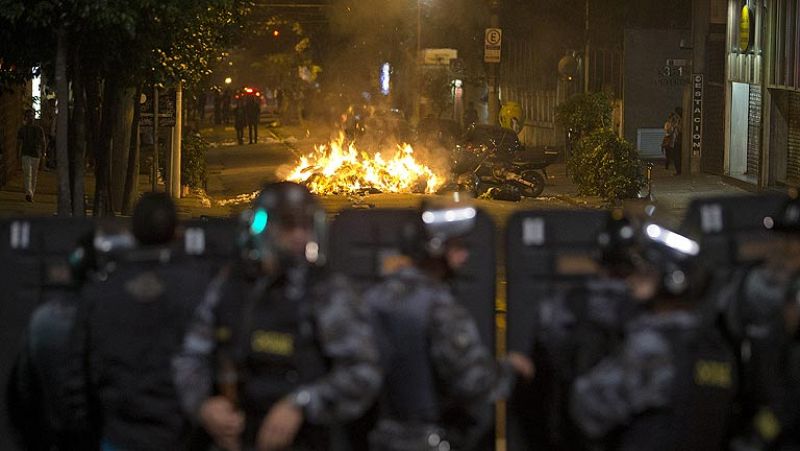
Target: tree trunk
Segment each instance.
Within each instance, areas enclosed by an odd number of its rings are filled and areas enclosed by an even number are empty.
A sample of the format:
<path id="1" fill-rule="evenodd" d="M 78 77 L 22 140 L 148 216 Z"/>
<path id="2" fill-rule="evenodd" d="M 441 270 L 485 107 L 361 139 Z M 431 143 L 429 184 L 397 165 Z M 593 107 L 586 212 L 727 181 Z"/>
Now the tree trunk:
<path id="1" fill-rule="evenodd" d="M 136 89 L 134 88 L 125 88 L 119 90 L 118 94 L 120 97 L 120 113 L 113 127 L 111 162 L 111 185 L 112 201 L 115 211 L 121 211 L 123 206 L 123 201 L 126 179 L 127 169 L 131 139 L 131 126 L 133 121 L 134 107 L 133 99 Z"/>
<path id="2" fill-rule="evenodd" d="M 133 105 L 132 136 L 130 140 L 130 148 L 128 157 L 127 172 L 125 182 L 122 209 L 124 215 L 132 215 L 134 205 L 138 192 L 140 157 L 140 140 L 139 125 L 141 114 L 141 105 L 138 101 L 143 91 L 140 86 L 136 91 Z"/>
<path id="3" fill-rule="evenodd" d="M 86 122 L 87 112 L 87 101 L 81 63 L 78 46 L 76 46 L 73 53 L 72 82 L 74 102 L 72 118 L 71 134 L 73 138 L 70 144 L 70 169 L 72 200 L 72 210 L 73 216 L 85 217 L 85 155 L 87 144 Z"/>
<path id="4" fill-rule="evenodd" d="M 86 129 L 86 141 L 87 145 L 85 157 L 91 168 L 96 166 L 95 160 L 96 150 L 99 146 L 99 135 L 98 128 L 100 124 L 101 117 L 100 112 L 100 88 L 101 90 L 99 74 L 91 67 L 84 67 L 86 102 L 86 117 L 85 122 L 88 126 Z"/>
<path id="5" fill-rule="evenodd" d="M 102 109 L 100 127 L 95 157 L 96 161 L 96 179 L 94 209 L 95 216 L 102 216 L 113 215 L 112 199 L 110 194 L 110 165 L 114 125 L 118 119 L 121 107 L 119 92 L 121 88 L 118 78 L 114 75 L 110 75 L 105 79 L 102 98 Z"/>
<path id="6" fill-rule="evenodd" d="M 58 183 L 58 202 L 57 213 L 61 216 L 71 216 L 72 212 L 69 171 L 68 143 L 69 135 L 68 131 L 69 125 L 69 83 L 67 75 L 68 33 L 65 25 L 61 25 L 57 31 L 57 42 L 55 71 L 56 93 L 59 104 L 56 128 L 56 148 Z"/>

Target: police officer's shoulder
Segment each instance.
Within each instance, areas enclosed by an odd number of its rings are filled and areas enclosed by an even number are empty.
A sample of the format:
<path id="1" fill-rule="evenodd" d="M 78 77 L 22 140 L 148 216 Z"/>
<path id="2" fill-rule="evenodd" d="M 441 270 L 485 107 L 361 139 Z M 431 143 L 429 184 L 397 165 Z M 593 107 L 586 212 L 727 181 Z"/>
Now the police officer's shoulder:
<path id="1" fill-rule="evenodd" d="M 632 324 L 624 341 L 623 353 L 626 360 L 635 362 L 650 361 L 654 360 L 663 361 L 671 354 L 670 342 L 666 336 L 665 331 L 651 325 L 646 322 L 639 322 L 638 327 Z"/>

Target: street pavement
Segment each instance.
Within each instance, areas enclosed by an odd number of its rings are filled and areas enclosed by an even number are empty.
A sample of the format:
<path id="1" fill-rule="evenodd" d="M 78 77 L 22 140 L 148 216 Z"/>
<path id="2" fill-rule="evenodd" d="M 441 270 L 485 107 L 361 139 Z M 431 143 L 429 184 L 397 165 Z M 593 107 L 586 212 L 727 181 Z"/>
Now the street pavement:
<path id="1" fill-rule="evenodd" d="M 228 216 L 236 213 L 247 206 L 264 183 L 280 180 L 280 176 L 300 155 L 311 151 L 314 146 L 330 141 L 331 130 L 321 125 L 307 124 L 272 128 L 261 126 L 258 143 L 237 145 L 233 127 L 219 127 L 203 129 L 202 133 L 213 144 L 207 153 L 208 180 L 207 195 L 194 193 L 178 201 L 179 214 L 183 217 L 216 216 Z M 648 203 L 656 205 L 656 219 L 668 226 L 678 226 L 692 197 L 742 193 L 746 191 L 727 184 L 719 176 L 701 175 L 676 177 L 657 164 L 653 171 L 653 202 L 637 200 L 626 201 L 622 206 L 635 214 L 640 213 Z M 478 204 L 502 227 L 513 212 L 522 210 L 560 208 L 608 208 L 600 199 L 578 195 L 576 189 L 567 177 L 564 164 L 556 164 L 548 168 L 547 185 L 542 197 L 514 202 L 479 200 Z M 6 186 L 0 191 L 0 216 L 41 215 L 53 215 L 56 210 L 56 171 L 40 171 L 38 191 L 34 203 L 25 202 L 23 191 L 21 171 L 17 171 Z M 332 216 L 346 208 L 411 208 L 417 205 L 424 196 L 415 194 L 374 194 L 362 196 L 323 196 L 320 201 Z M 140 178 L 140 193 L 149 190 L 149 177 L 143 174 Z M 90 206 L 94 182 L 91 173 L 87 178 L 87 193 Z"/>

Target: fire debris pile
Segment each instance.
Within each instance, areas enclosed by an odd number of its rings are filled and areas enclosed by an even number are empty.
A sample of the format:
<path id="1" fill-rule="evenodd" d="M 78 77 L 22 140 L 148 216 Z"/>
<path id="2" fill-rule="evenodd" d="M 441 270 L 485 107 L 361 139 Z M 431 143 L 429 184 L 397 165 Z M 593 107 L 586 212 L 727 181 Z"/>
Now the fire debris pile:
<path id="1" fill-rule="evenodd" d="M 311 191 L 316 194 L 412 193 L 435 193 L 446 182 L 446 177 L 415 158 L 412 146 L 408 144 L 397 145 L 393 156 L 385 158 L 379 153 L 371 154 L 357 148 L 355 143 L 340 135 L 337 139 L 327 144 L 316 146 L 314 152 L 300 158 L 286 178 L 287 180 L 306 184 Z"/>

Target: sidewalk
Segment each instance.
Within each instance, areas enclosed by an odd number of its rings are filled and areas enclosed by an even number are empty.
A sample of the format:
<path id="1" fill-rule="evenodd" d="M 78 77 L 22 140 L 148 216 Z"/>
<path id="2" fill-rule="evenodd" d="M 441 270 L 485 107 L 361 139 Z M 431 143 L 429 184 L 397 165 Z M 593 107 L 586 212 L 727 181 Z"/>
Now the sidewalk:
<path id="1" fill-rule="evenodd" d="M 721 177 L 706 174 L 675 176 L 656 163 L 653 171 L 652 191 L 653 201 L 631 199 L 623 203 L 624 208 L 634 214 L 641 214 L 647 205 L 652 204 L 656 207 L 655 219 L 666 226 L 677 227 L 682 219 L 690 201 L 695 197 L 744 194 L 748 192 L 723 182 Z M 27 215 L 46 216 L 55 214 L 57 198 L 57 180 L 55 171 L 40 171 L 35 203 L 26 203 L 22 185 L 22 173 L 18 170 L 0 191 L 0 217 Z M 327 142 L 331 137 L 330 128 L 309 122 L 305 124 L 262 128 L 260 140 L 266 143 L 283 143 L 297 155 L 307 152 L 316 144 Z M 548 177 L 542 199 L 552 198 L 563 204 L 578 208 L 606 208 L 605 203 L 600 198 L 578 195 L 576 188 L 566 175 L 566 167 L 563 163 L 550 166 L 547 171 Z M 236 207 L 218 205 L 215 200 L 193 194 L 177 201 L 179 215 L 183 218 L 206 216 L 229 216 Z M 201 130 L 205 137 L 218 145 L 236 146 L 232 127 L 218 127 Z M 93 173 L 86 177 L 86 188 L 89 208 L 93 201 L 94 180 Z M 142 174 L 140 178 L 139 193 L 150 192 L 149 176 Z M 210 181 L 214 171 L 220 170 L 211 163 L 208 168 Z M 526 208 L 519 205 L 512 205 L 509 209 Z"/>
<path id="2" fill-rule="evenodd" d="M 20 169 L 11 176 L 9 181 L 0 191 L 0 217 L 37 216 L 52 216 L 56 214 L 57 208 L 57 172 L 53 170 L 40 170 L 34 202 L 30 203 L 26 201 L 23 186 L 22 173 Z M 230 216 L 230 208 L 210 205 L 208 200 L 195 194 L 191 194 L 187 197 L 176 200 L 176 204 L 179 217 L 185 219 L 203 216 Z M 86 175 L 87 214 L 91 214 L 91 208 L 93 204 L 95 179 L 93 174 Z M 150 177 L 142 174 L 139 178 L 139 193 L 149 192 L 151 190 Z M 163 183 L 158 189 L 164 190 Z"/>
<path id="3" fill-rule="evenodd" d="M 654 219 L 664 225 L 671 227 L 677 227 L 680 223 L 691 200 L 700 197 L 747 194 L 750 192 L 723 182 L 722 177 L 708 174 L 702 174 L 675 176 L 672 170 L 665 170 L 660 162 L 655 164 L 652 173 L 652 201 L 635 199 L 623 201 L 623 208 L 634 214 L 641 214 L 646 206 L 653 204 L 656 208 Z M 566 173 L 566 165 L 562 163 L 550 166 L 547 171 L 548 175 L 547 185 L 542 196 L 551 196 L 567 202 L 576 207 L 589 208 L 605 208 L 604 202 L 597 197 L 581 196 L 577 193 L 577 189 L 569 179 Z"/>

